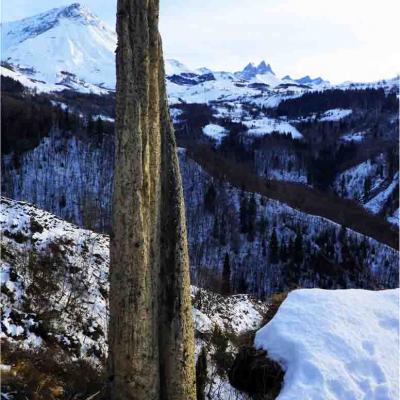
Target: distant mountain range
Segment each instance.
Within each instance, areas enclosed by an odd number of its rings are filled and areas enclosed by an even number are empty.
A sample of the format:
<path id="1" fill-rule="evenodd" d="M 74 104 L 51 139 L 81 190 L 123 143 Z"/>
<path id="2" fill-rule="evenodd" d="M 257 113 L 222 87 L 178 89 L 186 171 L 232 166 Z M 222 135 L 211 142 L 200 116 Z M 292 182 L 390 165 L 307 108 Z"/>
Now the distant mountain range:
<path id="1" fill-rule="evenodd" d="M 89 10 L 77 2 L 65 7 L 55 8 L 43 13 L 17 21 L 2 24 L 2 59 L 3 67 L 13 69 L 14 74 L 8 71 L 4 72 L 30 86 L 34 86 L 43 91 L 53 91 L 67 88 L 80 91 L 99 93 L 115 89 L 115 65 L 116 33 Z M 222 78 L 228 78 L 236 81 L 275 88 L 283 84 L 296 86 L 300 85 L 317 86 L 330 84 L 321 78 L 312 79 L 308 76 L 298 79 L 293 79 L 287 76 L 282 79 L 278 78 L 270 65 L 263 61 L 257 66 L 251 62 L 241 71 L 231 73 L 213 71 L 205 67 L 193 70 L 176 60 L 166 59 L 166 72 L 169 77 L 183 75 L 179 83 L 175 77 L 176 83 L 191 84 L 199 82 L 198 76 L 206 75 L 200 81 Z M 189 80 L 195 78 L 194 82 Z"/>

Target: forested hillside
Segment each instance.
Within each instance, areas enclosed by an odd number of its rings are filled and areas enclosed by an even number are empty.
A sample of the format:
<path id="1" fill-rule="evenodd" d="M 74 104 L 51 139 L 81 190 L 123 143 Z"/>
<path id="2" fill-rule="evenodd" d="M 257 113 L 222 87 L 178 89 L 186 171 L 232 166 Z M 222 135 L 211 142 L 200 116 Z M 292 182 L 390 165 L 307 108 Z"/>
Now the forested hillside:
<path id="1" fill-rule="evenodd" d="M 262 298 L 278 292 L 299 286 L 342 287 L 362 287 L 366 288 L 395 287 L 398 283 L 397 269 L 396 232 L 384 218 L 373 215 L 356 203 L 337 196 L 333 190 L 313 187 L 313 185 L 279 178 L 269 179 L 259 167 L 260 163 L 275 162 L 277 170 L 284 170 L 277 160 L 282 160 L 290 153 L 303 160 L 303 169 L 307 172 L 311 145 L 307 142 L 276 134 L 250 140 L 239 123 L 226 122 L 225 128 L 231 133 L 217 146 L 202 134 L 202 126 L 214 122 L 211 109 L 206 105 L 180 105 L 181 114 L 176 119 L 178 143 L 182 147 L 179 156 L 184 187 L 188 225 L 192 277 L 195 283 L 218 291 L 218 282 L 222 279 L 224 263 L 229 264 L 229 285 L 232 293 L 248 292 Z M 36 95 L 13 90 L 7 95 L 27 107 L 44 104 L 35 114 L 48 113 L 51 124 L 38 136 L 27 133 L 28 140 L 23 149 L 11 151 L 4 147 L 2 188 L 5 195 L 20 200 L 28 200 L 78 225 L 109 233 L 113 163 L 113 122 L 89 112 L 95 103 L 85 95 L 57 94 L 57 101 L 46 95 Z M 394 162 L 395 153 L 387 152 L 381 156 L 382 183 L 395 175 Z M 360 149 L 353 143 L 339 146 L 338 151 L 343 159 L 350 161 Z M 4 120 L 5 136 L 12 138 L 19 130 Z M 345 122 L 331 122 L 333 131 Z M 64 101 L 69 101 L 70 107 L 60 105 L 60 95 Z M 291 171 L 300 171 L 293 160 Z M 393 140 L 395 129 L 392 125 L 393 133 L 386 140 Z M 317 170 L 326 173 L 326 169 L 319 165 Z M 318 122 L 308 122 L 309 126 L 318 126 Z M 343 150 L 353 146 L 354 151 Z"/>

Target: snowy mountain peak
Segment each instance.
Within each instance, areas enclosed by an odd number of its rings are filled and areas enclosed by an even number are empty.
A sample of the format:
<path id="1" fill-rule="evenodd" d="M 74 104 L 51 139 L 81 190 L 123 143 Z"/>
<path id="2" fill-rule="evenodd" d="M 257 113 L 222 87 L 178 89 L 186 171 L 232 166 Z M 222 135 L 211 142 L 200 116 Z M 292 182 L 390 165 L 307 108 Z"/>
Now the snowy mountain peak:
<path id="1" fill-rule="evenodd" d="M 35 16 L 3 24 L 2 29 L 2 61 L 6 61 L 20 70 L 29 71 L 30 77 L 38 81 L 47 83 L 50 91 L 59 88 L 68 88 L 76 90 L 99 92 L 106 89 L 115 89 L 115 50 L 117 38 L 115 32 L 85 7 L 76 2 L 66 7 L 55 8 Z"/>
<path id="2" fill-rule="evenodd" d="M 240 75 L 241 78 L 244 79 L 248 80 L 256 76 L 257 72 L 257 68 L 254 63 L 250 63 L 245 66 L 245 68 L 237 75 Z"/>
<path id="3" fill-rule="evenodd" d="M 257 69 L 257 73 L 260 74 L 271 73 L 275 75 L 270 64 L 265 64 L 267 63 L 263 60 L 258 66 Z"/>
<path id="4" fill-rule="evenodd" d="M 291 82 L 297 83 L 303 85 L 316 85 L 316 86 L 324 84 L 329 84 L 329 82 L 320 77 L 314 78 L 312 78 L 308 75 L 305 76 L 301 78 L 297 79 L 292 78 L 290 75 L 287 75 L 282 78 L 282 81 Z"/>
<path id="5" fill-rule="evenodd" d="M 267 64 L 263 59 L 263 62 L 262 60 L 258 66 L 257 66 L 252 62 L 251 62 L 245 66 L 245 68 L 241 71 L 236 73 L 237 76 L 242 79 L 246 80 L 250 80 L 254 78 L 258 75 L 262 75 L 269 74 L 275 75 L 270 64 Z"/>
<path id="6" fill-rule="evenodd" d="M 60 8 L 55 10 L 59 10 L 58 14 L 58 18 L 67 18 L 77 20 L 84 23 L 89 24 L 99 25 L 103 25 L 102 21 L 97 17 L 91 13 L 89 9 L 79 3 L 74 3 L 68 6 Z"/>
<path id="7" fill-rule="evenodd" d="M 61 24 L 63 20 L 70 20 L 85 25 L 93 25 L 106 30 L 105 24 L 85 7 L 78 3 L 74 3 L 65 7 L 54 8 L 43 13 L 17 21 L 10 22 L 2 24 L 2 44 L 3 52 L 8 50 L 12 46 L 16 45 L 25 41 L 25 40 L 34 38 L 52 29 Z"/>
<path id="8" fill-rule="evenodd" d="M 312 78 L 308 75 L 305 76 L 295 81 L 301 84 L 310 84 L 319 85 L 323 83 L 328 83 L 325 81 L 320 77 L 318 77 L 314 79 Z"/>
<path id="9" fill-rule="evenodd" d="M 175 59 L 166 59 L 165 62 L 165 72 L 167 76 L 178 75 L 184 73 L 192 73 L 193 71 L 191 70 L 185 65 L 179 61 Z"/>

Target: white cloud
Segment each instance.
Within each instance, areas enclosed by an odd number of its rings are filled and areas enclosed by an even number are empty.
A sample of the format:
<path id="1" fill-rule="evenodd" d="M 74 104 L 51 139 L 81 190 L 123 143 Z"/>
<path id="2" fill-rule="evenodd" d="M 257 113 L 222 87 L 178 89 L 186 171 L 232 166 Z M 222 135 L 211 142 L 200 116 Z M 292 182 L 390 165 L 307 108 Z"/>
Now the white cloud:
<path id="1" fill-rule="evenodd" d="M 347 80 L 370 80 L 393 77 L 400 70 L 400 55 L 398 41 L 398 16 L 400 12 L 400 2 L 396 0 L 382 0 L 378 2 L 370 0 L 337 0 L 329 2 L 320 0 L 170 0 L 161 0 L 161 30 L 163 35 L 165 52 L 168 57 L 176 58 L 193 67 L 206 65 L 212 68 L 232 70 L 242 68 L 248 61 L 266 59 L 280 75 L 290 74 L 295 77 L 307 74 L 320 75 L 335 82 Z M 64 0 L 15 0 L 3 3 L 3 19 L 16 19 L 43 11 L 49 8 L 70 3 Z M 86 0 L 82 2 L 110 24 L 114 26 L 115 0 Z"/>

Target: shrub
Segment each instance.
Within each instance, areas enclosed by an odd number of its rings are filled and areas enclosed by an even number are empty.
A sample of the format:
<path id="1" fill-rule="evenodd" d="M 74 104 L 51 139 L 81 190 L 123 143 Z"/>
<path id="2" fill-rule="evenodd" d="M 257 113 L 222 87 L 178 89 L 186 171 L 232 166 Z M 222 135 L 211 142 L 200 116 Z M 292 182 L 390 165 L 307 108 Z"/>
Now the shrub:
<path id="1" fill-rule="evenodd" d="M 229 372 L 229 380 L 232 386 L 239 390 L 247 393 L 255 399 L 274 399 L 280 392 L 284 376 L 284 372 L 278 363 L 272 360 L 267 357 L 267 352 L 263 350 L 257 350 L 253 347 L 243 347 L 240 350 Z"/>

